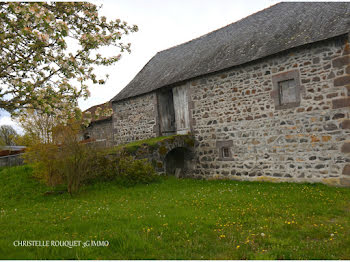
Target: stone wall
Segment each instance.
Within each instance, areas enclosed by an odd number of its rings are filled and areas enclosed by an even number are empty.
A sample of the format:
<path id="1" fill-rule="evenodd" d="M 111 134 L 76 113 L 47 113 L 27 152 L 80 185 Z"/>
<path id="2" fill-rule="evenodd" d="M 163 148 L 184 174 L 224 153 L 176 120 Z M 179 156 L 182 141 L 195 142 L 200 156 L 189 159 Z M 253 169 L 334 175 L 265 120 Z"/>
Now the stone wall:
<path id="1" fill-rule="evenodd" d="M 105 147 L 109 147 L 113 145 L 113 136 L 112 119 L 105 119 L 107 120 L 96 121 L 91 123 L 89 127 L 87 127 L 84 131 L 84 136 L 88 135 L 90 139 L 91 139 L 100 143 L 103 142 L 103 146 Z"/>
<path id="2" fill-rule="evenodd" d="M 114 140 L 114 144 L 121 144 L 137 140 L 145 139 L 157 136 L 159 133 L 158 121 L 157 98 L 155 93 L 152 93 L 137 97 L 134 97 L 126 100 L 115 102 L 113 104 L 113 118 Z"/>
<path id="3" fill-rule="evenodd" d="M 195 176 L 209 178 L 226 178 L 244 180 L 303 181 L 323 182 L 329 184 L 350 186 L 350 119 L 350 99 L 349 95 L 350 79 L 349 46 L 345 37 L 340 37 L 295 49 L 252 63 L 187 83 L 191 93 L 192 113 L 192 127 L 196 141 L 196 157 Z M 300 101 L 289 108 L 279 108 L 276 104 L 276 93 L 273 82 L 275 76 L 297 70 L 300 80 Z M 230 156 L 224 160 L 220 156 L 220 146 L 223 142 L 230 146 Z"/>

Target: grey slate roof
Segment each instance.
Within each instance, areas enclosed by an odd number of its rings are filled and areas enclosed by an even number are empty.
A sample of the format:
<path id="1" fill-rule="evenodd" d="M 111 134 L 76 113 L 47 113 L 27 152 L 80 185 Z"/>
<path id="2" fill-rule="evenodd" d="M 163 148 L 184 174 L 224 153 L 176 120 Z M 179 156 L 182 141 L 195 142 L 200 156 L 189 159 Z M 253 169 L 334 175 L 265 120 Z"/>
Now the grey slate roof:
<path id="1" fill-rule="evenodd" d="M 166 86 L 202 75 L 214 72 L 245 63 L 295 47 L 341 35 L 350 31 L 350 2 L 287 2 L 277 4 L 227 26 L 185 43 L 157 53 L 125 88 L 114 97 L 111 101 L 117 101 L 149 92 L 157 89 Z"/>

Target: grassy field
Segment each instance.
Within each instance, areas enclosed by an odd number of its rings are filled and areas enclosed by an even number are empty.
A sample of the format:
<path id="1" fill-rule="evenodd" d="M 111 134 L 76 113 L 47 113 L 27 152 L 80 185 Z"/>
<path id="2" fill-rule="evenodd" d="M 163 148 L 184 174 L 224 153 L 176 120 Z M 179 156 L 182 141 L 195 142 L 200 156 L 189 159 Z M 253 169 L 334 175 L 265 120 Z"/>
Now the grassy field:
<path id="1" fill-rule="evenodd" d="M 350 259 L 350 189 L 329 187 L 318 184 L 293 184 L 285 183 L 277 184 L 269 183 L 225 181 L 202 181 L 186 179 L 165 178 L 155 184 L 124 188 L 112 183 L 100 183 L 85 187 L 81 193 L 72 198 L 67 193 L 59 195 L 43 195 L 49 189 L 30 178 L 31 170 L 27 166 L 0 170 L 0 259 Z M 79 240 L 83 242 L 93 240 L 108 240 L 109 247 L 15 247 L 12 242 L 18 240 Z"/>

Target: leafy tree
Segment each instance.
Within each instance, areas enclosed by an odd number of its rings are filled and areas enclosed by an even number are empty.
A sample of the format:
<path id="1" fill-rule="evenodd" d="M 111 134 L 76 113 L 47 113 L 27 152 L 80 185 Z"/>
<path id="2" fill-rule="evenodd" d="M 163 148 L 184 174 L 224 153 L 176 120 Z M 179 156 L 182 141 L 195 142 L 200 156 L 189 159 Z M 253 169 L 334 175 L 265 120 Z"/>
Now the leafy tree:
<path id="1" fill-rule="evenodd" d="M 53 113 L 46 113 L 38 110 L 32 109 L 28 109 L 22 110 L 20 114 L 12 118 L 17 122 L 18 122 L 23 129 L 25 133 L 25 135 L 18 138 L 18 142 L 24 145 L 28 145 L 29 140 L 32 140 L 33 144 L 39 142 L 45 144 L 53 143 L 58 141 L 54 141 L 54 132 L 57 127 L 62 126 L 72 125 L 72 124 L 81 126 L 79 128 L 87 127 L 93 119 L 96 119 L 101 116 L 108 116 L 112 114 L 111 109 L 98 107 L 93 117 L 92 117 L 90 112 L 83 113 L 78 107 L 71 107 L 67 105 L 64 110 L 54 110 Z M 80 131 L 77 134 L 79 138 L 83 130 L 78 130 Z"/>
<path id="2" fill-rule="evenodd" d="M 16 145 L 16 142 L 15 142 L 18 135 L 14 128 L 12 126 L 8 125 L 4 125 L 0 126 L 0 145 L 4 145 L 11 146 Z"/>
<path id="3" fill-rule="evenodd" d="M 57 118 L 55 115 L 41 112 L 33 109 L 27 109 L 22 112 L 16 119 L 20 124 L 24 131 L 26 136 L 31 138 L 31 140 L 36 141 L 40 141 L 45 144 L 52 142 L 52 131 L 54 127 L 58 124 Z"/>
<path id="4" fill-rule="evenodd" d="M 106 17 L 98 15 L 99 7 L 91 3 L 73 2 L 34 3 L 2 2 L 0 7 L 0 107 L 15 115 L 19 111 L 27 108 L 38 109 L 51 115 L 56 110 L 61 110 L 67 105 L 76 105 L 77 98 L 89 96 L 87 83 L 104 84 L 105 80 L 95 74 L 95 67 L 101 65 L 108 66 L 113 64 L 119 60 L 122 52 L 126 51 L 130 52 L 130 44 L 122 43 L 122 36 L 138 30 L 137 26 L 130 26 L 118 19 L 114 21 L 107 21 Z M 115 49 L 116 56 L 103 56 L 100 51 L 102 46 L 109 46 Z"/>
<path id="5" fill-rule="evenodd" d="M 15 140 L 15 144 L 21 146 L 26 146 L 28 147 L 31 146 L 34 142 L 35 144 L 37 140 L 38 142 L 38 138 L 34 138 L 30 135 L 26 133 L 22 135 L 18 135 Z"/>

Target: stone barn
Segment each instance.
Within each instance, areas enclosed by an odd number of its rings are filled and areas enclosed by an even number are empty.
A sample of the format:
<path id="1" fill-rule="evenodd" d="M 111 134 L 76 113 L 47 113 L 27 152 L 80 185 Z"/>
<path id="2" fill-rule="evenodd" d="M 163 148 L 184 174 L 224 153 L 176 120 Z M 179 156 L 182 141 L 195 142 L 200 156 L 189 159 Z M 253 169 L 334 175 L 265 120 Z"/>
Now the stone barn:
<path id="1" fill-rule="evenodd" d="M 262 181 L 319 182 L 335 185 L 350 186 L 350 48 L 349 44 L 350 20 L 350 3 L 327 2 L 286 2 L 275 5 L 227 26 L 185 43 L 157 53 L 124 89 L 112 99 L 114 144 L 120 144 L 152 137 L 191 133 L 195 141 L 191 166 L 187 176 L 210 179 L 221 178 L 241 180 Z"/>

